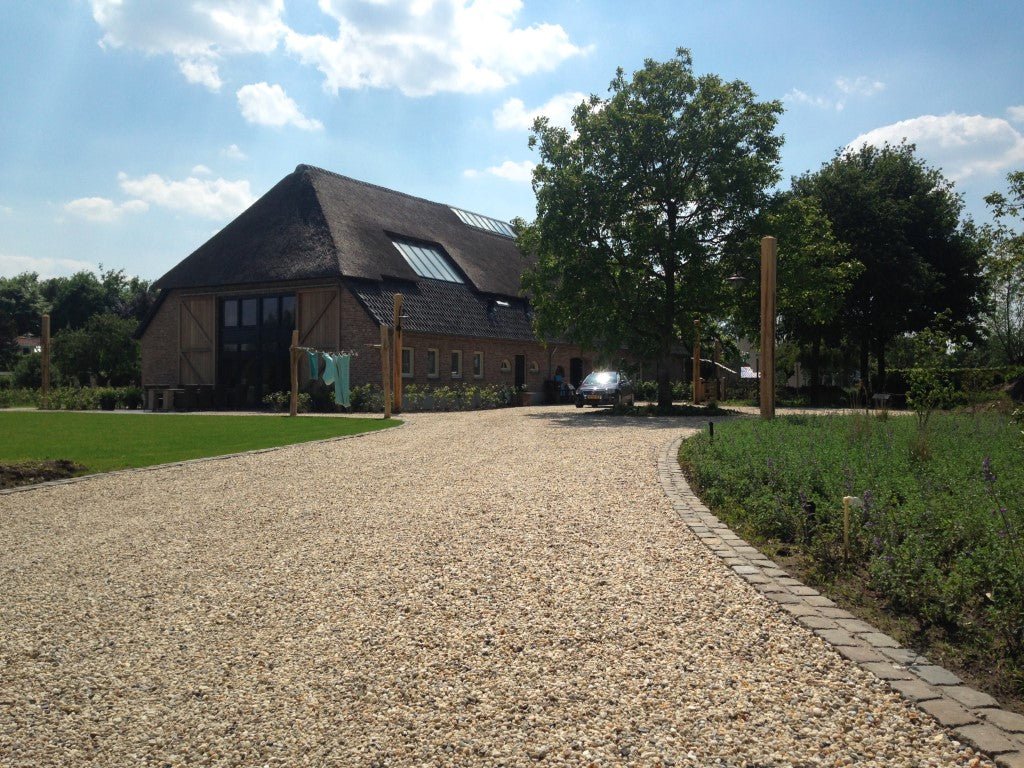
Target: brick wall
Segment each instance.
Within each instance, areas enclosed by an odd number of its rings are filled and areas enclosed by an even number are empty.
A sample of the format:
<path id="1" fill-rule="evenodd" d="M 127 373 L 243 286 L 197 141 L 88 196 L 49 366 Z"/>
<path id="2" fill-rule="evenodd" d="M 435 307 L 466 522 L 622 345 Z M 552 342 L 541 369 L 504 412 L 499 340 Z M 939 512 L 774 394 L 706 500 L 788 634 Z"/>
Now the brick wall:
<path id="1" fill-rule="evenodd" d="M 164 300 L 140 339 L 141 361 L 142 386 L 177 386 L 179 382 L 179 335 L 180 291 L 173 291 Z"/>

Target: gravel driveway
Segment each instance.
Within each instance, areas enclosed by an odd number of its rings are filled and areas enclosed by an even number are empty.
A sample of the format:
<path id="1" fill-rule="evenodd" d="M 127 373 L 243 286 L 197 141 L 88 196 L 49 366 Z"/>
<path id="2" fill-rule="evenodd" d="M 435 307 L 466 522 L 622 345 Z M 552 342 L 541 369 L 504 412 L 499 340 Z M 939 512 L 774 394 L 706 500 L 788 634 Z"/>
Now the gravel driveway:
<path id="1" fill-rule="evenodd" d="M 571 408 L 414 415 L 398 430 L 229 459 L 89 479 L 0 498 L 0 766 L 350 765 L 354 766 L 535 765 L 967 765 L 971 755 L 867 673 L 847 661 L 721 565 L 675 516 L 655 476 L 656 451 L 696 422 L 612 418 Z"/>

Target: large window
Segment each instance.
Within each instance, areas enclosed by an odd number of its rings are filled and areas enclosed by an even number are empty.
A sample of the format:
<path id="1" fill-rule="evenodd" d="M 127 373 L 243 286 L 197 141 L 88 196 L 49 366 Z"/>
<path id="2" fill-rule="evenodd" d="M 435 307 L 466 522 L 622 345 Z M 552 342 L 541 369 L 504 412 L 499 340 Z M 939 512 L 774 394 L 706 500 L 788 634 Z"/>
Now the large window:
<path id="1" fill-rule="evenodd" d="M 412 378 L 414 374 L 414 349 L 403 346 L 401 360 L 401 373 L 403 378 Z"/>
<path id="2" fill-rule="evenodd" d="M 218 398 L 221 405 L 228 407 L 259 407 L 265 394 L 290 389 L 290 367 L 289 348 L 296 315 L 296 297 L 292 294 L 222 299 L 220 306 L 220 352 L 218 356 Z"/>
<path id="3" fill-rule="evenodd" d="M 484 370 L 483 353 L 478 351 L 473 353 L 473 377 L 478 379 L 483 378 Z"/>
<path id="4" fill-rule="evenodd" d="M 422 277 L 435 279 L 458 283 L 464 282 L 457 269 L 439 247 L 431 245 L 396 239 L 393 243 L 416 274 Z"/>

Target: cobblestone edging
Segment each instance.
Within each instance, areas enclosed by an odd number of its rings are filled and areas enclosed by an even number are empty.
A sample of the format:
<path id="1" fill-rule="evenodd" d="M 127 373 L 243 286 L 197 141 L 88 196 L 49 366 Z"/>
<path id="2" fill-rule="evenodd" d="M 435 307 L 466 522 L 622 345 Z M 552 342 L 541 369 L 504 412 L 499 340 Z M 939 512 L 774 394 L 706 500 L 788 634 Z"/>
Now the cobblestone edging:
<path id="1" fill-rule="evenodd" d="M 209 462 L 218 461 L 278 451 L 303 445 L 326 443 L 359 438 L 365 436 L 389 431 L 403 426 L 408 422 L 404 419 L 395 425 L 381 430 L 375 430 L 315 440 L 299 442 L 265 448 L 220 455 L 203 457 L 175 462 L 95 473 L 25 485 L 0 490 L 0 496 L 37 490 L 43 488 L 67 485 L 102 477 L 115 476 L 129 473 L 146 472 Z"/>
<path id="2" fill-rule="evenodd" d="M 870 672 L 950 731 L 953 737 L 992 757 L 1000 768 L 1024 768 L 1024 716 L 1001 709 L 993 697 L 963 684 L 957 676 L 913 651 L 902 647 L 891 637 L 839 607 L 831 600 L 794 578 L 737 535 L 708 510 L 689 486 L 678 463 L 678 453 L 683 437 L 679 437 L 664 447 L 658 459 L 658 476 L 666 493 L 685 523 L 713 553 L 756 590 L 777 603 L 799 623 L 833 646 L 839 654 Z"/>

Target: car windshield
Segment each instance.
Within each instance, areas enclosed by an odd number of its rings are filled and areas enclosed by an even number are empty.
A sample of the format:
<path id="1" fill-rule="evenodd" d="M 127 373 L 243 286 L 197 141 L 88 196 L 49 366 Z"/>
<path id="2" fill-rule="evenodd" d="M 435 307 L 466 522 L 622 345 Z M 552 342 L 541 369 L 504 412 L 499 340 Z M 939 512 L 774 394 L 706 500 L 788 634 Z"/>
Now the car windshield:
<path id="1" fill-rule="evenodd" d="M 614 372 L 592 372 L 586 377 L 581 386 L 604 386 L 613 385 L 618 383 L 618 374 Z"/>

